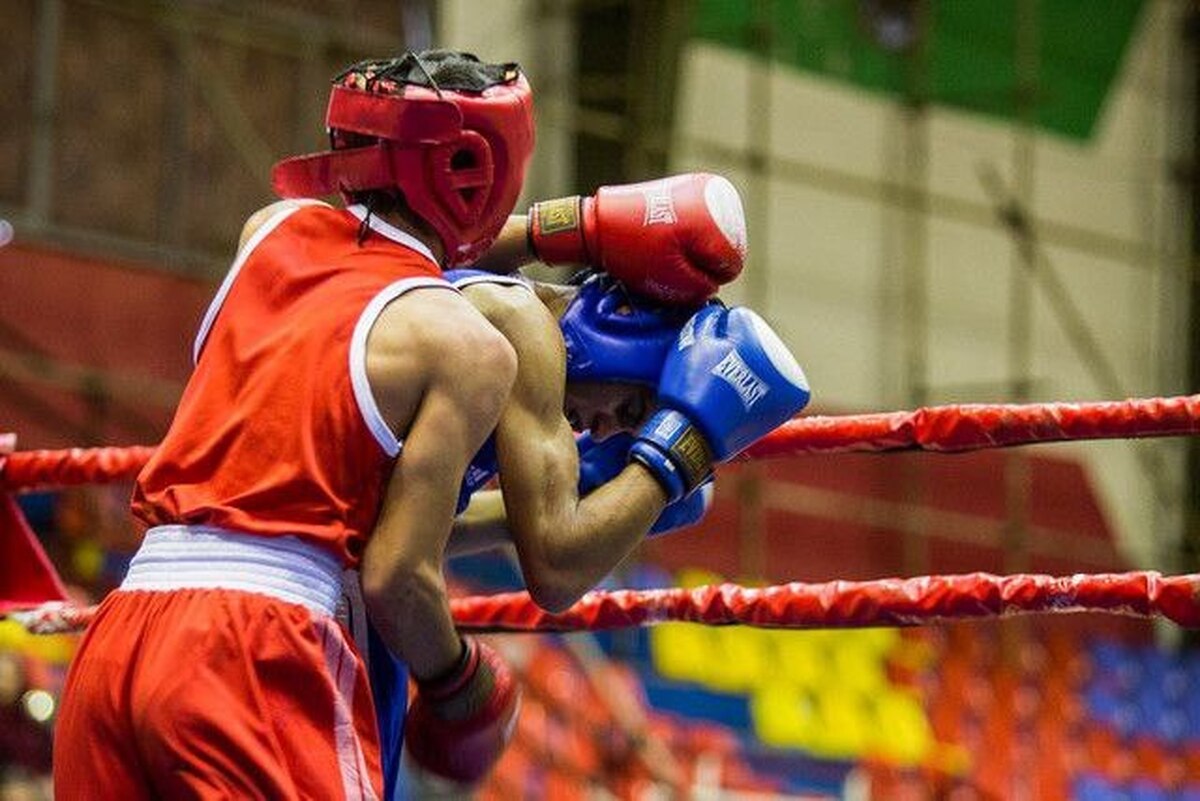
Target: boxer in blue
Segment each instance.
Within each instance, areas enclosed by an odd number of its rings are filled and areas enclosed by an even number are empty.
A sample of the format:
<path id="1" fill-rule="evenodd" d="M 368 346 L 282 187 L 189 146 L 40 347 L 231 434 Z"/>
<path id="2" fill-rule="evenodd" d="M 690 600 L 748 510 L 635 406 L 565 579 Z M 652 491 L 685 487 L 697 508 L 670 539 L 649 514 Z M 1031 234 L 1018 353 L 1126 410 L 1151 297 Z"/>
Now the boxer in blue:
<path id="1" fill-rule="evenodd" d="M 636 299 L 609 277 L 597 274 L 577 288 L 556 287 L 472 270 L 450 270 L 445 275 L 515 346 L 520 364 L 516 387 L 495 431 L 467 469 L 459 501 L 459 513 L 446 550 L 449 555 L 502 546 L 514 549 L 533 600 L 549 610 L 564 609 L 603 578 L 647 534 L 664 533 L 700 520 L 711 493 L 712 464 L 729 459 L 800 410 L 810 394 L 802 370 L 779 339 L 756 313 L 711 301 L 696 311 L 654 306 Z M 407 687 L 392 660 L 378 658 L 377 642 L 370 658 L 388 785 L 397 779 Z M 409 713 L 408 751 L 425 771 L 461 779 L 465 771 L 447 763 L 457 749 L 450 743 L 419 736 L 422 717 L 430 714 L 418 698 Z M 614 509 L 618 520 L 589 516 L 593 508 Z M 498 474 L 501 491 L 479 491 Z M 587 502 L 594 493 L 610 494 L 598 507 Z"/>
<path id="2" fill-rule="evenodd" d="M 451 270 L 445 276 L 482 306 L 490 305 L 479 297 L 495 295 L 497 286 L 523 286 L 534 293 L 558 320 L 566 352 L 566 381 L 562 414 L 575 432 L 579 458 L 578 495 L 582 498 L 620 473 L 627 464 L 634 439 L 631 432 L 647 420 L 655 405 L 655 392 L 666 357 L 693 311 L 657 306 L 632 298 L 621 285 L 602 275 L 594 275 L 579 288 L 541 284 L 469 270 Z M 447 551 L 450 556 L 515 544 L 507 527 L 500 490 L 481 491 L 499 472 L 493 435 L 473 461 L 465 476 L 459 502 L 459 514 Z M 696 522 L 702 517 L 712 493 L 711 478 L 701 482 L 700 488 L 666 507 L 648 533 L 655 536 Z M 538 571 L 536 562 L 524 569 Z M 613 565 L 598 565 L 606 573 Z"/>

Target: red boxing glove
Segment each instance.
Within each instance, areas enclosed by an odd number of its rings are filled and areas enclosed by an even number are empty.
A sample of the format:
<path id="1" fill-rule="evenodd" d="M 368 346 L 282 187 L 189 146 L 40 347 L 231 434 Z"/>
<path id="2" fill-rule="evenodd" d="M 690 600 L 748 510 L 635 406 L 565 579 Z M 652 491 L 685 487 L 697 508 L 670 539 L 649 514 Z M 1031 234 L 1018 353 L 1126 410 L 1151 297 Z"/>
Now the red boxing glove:
<path id="1" fill-rule="evenodd" d="M 735 279 L 742 269 L 746 252 L 746 231 L 744 213 L 738 192 L 726 178 L 706 173 L 693 173 L 641 183 L 600 188 L 593 198 L 569 197 L 535 203 L 529 213 L 530 244 L 536 256 L 547 264 L 576 263 L 599 267 L 635 292 L 672 305 L 695 305 L 714 295 L 721 285 Z"/>
<path id="2" fill-rule="evenodd" d="M 460 784 L 473 784 L 482 779 L 503 753 L 513 734 L 520 704 L 520 690 L 507 666 L 492 648 L 472 638 L 464 638 L 464 652 L 458 663 L 449 673 L 435 679 L 417 682 L 417 692 L 408 712 L 405 733 L 406 748 L 416 763 L 427 771 Z"/>

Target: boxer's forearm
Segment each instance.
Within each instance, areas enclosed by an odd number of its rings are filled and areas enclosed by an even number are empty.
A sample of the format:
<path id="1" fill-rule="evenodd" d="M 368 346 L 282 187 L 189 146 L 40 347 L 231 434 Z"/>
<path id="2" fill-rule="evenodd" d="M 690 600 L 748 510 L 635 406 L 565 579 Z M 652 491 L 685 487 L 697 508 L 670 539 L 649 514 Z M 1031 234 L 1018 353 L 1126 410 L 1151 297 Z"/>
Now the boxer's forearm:
<path id="1" fill-rule="evenodd" d="M 514 214 L 509 217 L 493 245 L 471 267 L 498 274 L 506 274 L 514 272 L 535 259 L 529 248 L 527 225 L 527 214 Z"/>

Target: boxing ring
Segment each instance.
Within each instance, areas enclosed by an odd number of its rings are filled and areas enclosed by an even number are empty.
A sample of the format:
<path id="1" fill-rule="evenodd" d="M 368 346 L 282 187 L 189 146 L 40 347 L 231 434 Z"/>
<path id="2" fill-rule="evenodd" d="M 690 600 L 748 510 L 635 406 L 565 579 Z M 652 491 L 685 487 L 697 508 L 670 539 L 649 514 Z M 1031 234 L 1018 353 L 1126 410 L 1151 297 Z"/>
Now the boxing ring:
<path id="1" fill-rule="evenodd" d="M 817 583 L 791 583 L 751 589 L 728 583 L 688 589 L 592 591 L 564 613 L 550 614 L 536 606 L 525 592 L 453 599 L 452 615 L 461 630 L 480 632 L 558 632 L 642 627 L 670 621 L 782 628 L 845 628 L 918 625 L 956 620 L 1034 614 L 1096 612 L 1165 619 L 1183 627 L 1200 627 L 1200 574 L 1167 576 L 1152 571 L 1062 576 L 1023 574 L 1000 576 L 986 573 Z M 784 424 L 742 454 L 739 461 L 835 453 L 913 451 L 948 453 L 1066 441 L 1180 436 L 1200 433 L 1200 395 L 1104 402 L 1033 404 L 970 404 L 925 407 L 911 411 L 797 418 Z M 0 456 L 0 492 L 19 492 L 132 479 L 154 451 L 149 446 L 16 451 Z M 35 633 L 59 633 L 84 629 L 95 610 L 50 599 L 44 603 L 8 610 L 7 615 Z"/>

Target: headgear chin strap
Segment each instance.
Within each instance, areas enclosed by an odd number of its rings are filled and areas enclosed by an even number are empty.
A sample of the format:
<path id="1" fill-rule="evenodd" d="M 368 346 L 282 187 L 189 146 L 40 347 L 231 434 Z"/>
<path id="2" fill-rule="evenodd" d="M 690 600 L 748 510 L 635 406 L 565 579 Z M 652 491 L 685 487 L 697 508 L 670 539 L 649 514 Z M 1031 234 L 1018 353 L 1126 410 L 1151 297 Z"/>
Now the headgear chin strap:
<path id="1" fill-rule="evenodd" d="M 567 381 L 620 381 L 657 386 L 665 361 L 694 310 L 656 306 L 630 296 L 624 287 L 600 273 L 583 283 L 559 320 L 566 347 Z"/>
<path id="2" fill-rule="evenodd" d="M 325 122 L 335 140 L 335 149 L 281 160 L 272 170 L 273 189 L 281 197 L 314 197 L 339 192 L 344 195 L 367 190 L 400 190 L 409 208 L 433 228 L 443 244 L 445 267 L 473 261 L 491 245 L 517 202 L 535 140 L 531 88 L 516 64 L 479 66 L 494 73 L 481 80 L 482 89 L 457 83 L 434 84 L 418 57 L 408 53 L 403 59 L 357 64 L 334 81 Z M 337 147 L 337 138 L 348 133 L 375 139 L 366 146 Z"/>

